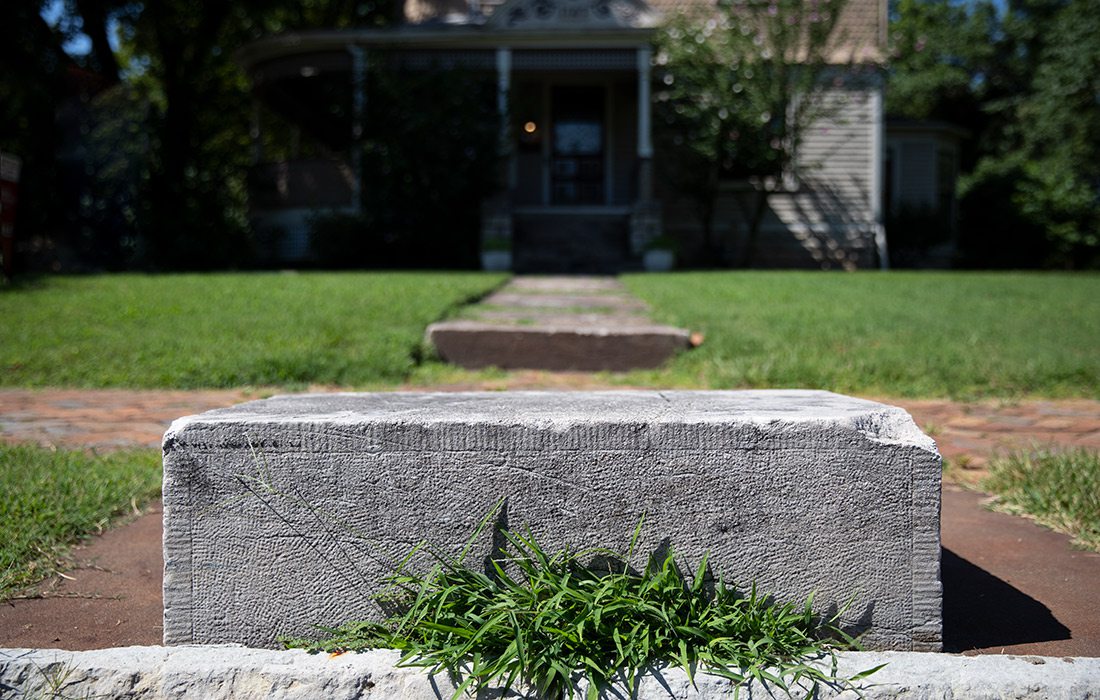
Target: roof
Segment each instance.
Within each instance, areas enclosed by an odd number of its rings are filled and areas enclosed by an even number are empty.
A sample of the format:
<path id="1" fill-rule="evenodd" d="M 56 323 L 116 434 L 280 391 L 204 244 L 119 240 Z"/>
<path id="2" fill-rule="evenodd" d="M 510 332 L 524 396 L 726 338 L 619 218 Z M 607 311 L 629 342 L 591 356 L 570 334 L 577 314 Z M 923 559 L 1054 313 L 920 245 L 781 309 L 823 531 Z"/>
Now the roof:
<path id="1" fill-rule="evenodd" d="M 399 27 L 304 31 L 281 34 L 250 43 L 236 53 L 237 60 L 249 70 L 266 61 L 319 52 L 344 52 L 349 45 L 398 48 L 485 49 L 500 45 L 531 48 L 576 48 L 641 46 L 648 43 L 655 26 L 676 13 L 710 13 L 718 10 L 714 0 L 405 0 L 406 23 Z M 882 62 L 886 52 L 886 0 L 846 0 L 827 59 L 836 64 Z M 845 0 L 818 0 L 823 8 Z"/>
<path id="2" fill-rule="evenodd" d="M 820 0 L 822 7 L 845 3 L 836 30 L 836 44 L 829 59 L 837 63 L 850 61 L 879 62 L 886 57 L 887 0 Z M 520 5 L 535 5 L 541 8 L 555 8 L 566 5 L 595 7 L 611 4 L 615 0 L 406 0 L 405 7 L 406 20 L 411 24 L 418 24 L 447 21 L 493 18 L 501 7 L 511 8 Z M 652 10 L 654 18 L 667 17 L 680 13 L 709 13 L 717 10 L 716 0 L 648 0 L 634 3 Z"/>

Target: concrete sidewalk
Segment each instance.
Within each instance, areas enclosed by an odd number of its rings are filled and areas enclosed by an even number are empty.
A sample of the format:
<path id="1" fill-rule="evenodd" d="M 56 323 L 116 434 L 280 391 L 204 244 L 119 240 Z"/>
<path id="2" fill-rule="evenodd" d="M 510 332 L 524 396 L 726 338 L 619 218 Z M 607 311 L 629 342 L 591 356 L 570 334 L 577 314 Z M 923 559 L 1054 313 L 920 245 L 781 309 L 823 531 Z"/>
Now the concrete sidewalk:
<path id="1" fill-rule="evenodd" d="M 1073 549 L 1067 538 L 1018 518 L 984 510 L 981 495 L 948 485 L 944 488 L 942 520 L 945 642 L 949 652 L 1100 656 L 1100 616 L 1094 605 L 1100 591 L 1100 555 Z M 78 568 L 39 587 L 31 598 L 0 604 L 0 647 L 57 647 L 77 650 L 161 642 L 161 583 L 160 514 L 156 508 L 132 523 L 93 539 L 75 553 Z M 1 390 L 0 395 L 0 439 L 80 447 L 156 446 L 171 419 L 261 396 L 240 391 L 155 391 Z M 946 456 L 970 467 L 959 472 L 974 475 L 993 451 L 1043 444 L 1100 448 L 1100 402 L 1083 400 L 964 404 L 947 401 L 884 400 L 909 409 L 923 429 L 931 433 Z M 512 388 L 538 386 L 539 375 L 527 374 L 514 377 Z M 572 388 L 600 388 L 583 374 L 565 383 Z"/>

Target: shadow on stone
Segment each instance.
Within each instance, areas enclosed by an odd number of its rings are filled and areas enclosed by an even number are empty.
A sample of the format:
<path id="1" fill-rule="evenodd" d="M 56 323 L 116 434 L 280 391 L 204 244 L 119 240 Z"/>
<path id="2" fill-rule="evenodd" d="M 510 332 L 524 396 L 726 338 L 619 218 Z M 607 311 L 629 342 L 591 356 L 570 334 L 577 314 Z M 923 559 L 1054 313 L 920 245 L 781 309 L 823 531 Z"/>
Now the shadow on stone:
<path id="1" fill-rule="evenodd" d="M 1045 605 L 944 547 L 942 554 L 944 651 L 954 653 L 977 649 L 1065 639 L 1070 639 L 1070 630 L 1056 619 Z"/>

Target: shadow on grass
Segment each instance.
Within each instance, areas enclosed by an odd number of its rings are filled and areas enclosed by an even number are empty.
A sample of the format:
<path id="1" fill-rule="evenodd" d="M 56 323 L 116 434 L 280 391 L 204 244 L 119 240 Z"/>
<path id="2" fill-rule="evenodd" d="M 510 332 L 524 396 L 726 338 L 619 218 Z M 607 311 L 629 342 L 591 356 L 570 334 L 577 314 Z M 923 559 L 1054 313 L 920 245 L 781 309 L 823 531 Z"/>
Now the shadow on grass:
<path id="1" fill-rule="evenodd" d="M 1056 619 L 1045 605 L 944 547 L 942 554 L 944 651 L 955 653 L 971 650 L 1047 641 L 1070 639 L 1070 630 Z"/>

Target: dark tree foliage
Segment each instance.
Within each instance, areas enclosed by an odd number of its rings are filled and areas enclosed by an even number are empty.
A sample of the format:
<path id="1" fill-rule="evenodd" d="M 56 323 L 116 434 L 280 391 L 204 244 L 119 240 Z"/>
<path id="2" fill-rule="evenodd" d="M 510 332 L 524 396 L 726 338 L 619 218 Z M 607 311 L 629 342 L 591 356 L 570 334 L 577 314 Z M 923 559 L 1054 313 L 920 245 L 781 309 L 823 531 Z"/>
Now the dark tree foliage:
<path id="1" fill-rule="evenodd" d="M 963 152 L 960 188 L 960 263 L 972 267 L 1095 266 L 1100 258 L 1100 29 L 1100 14 L 1091 0 L 1012 0 L 1001 10 L 988 0 L 965 4 L 944 0 L 902 0 L 892 3 L 891 34 L 894 51 L 887 96 L 888 113 L 914 119 L 943 119 L 967 128 L 973 135 Z"/>
<path id="2" fill-rule="evenodd" d="M 499 121 L 495 101 L 495 76 L 452 69 L 402 69 L 389 64 L 384 54 L 370 60 L 368 115 L 362 144 L 363 162 L 362 215 L 325 217 L 314 223 L 313 246 L 321 264 L 330 267 L 396 266 L 401 267 L 474 266 L 477 261 L 479 206 L 498 184 Z"/>
<path id="3" fill-rule="evenodd" d="M 231 56 L 243 43 L 273 32 L 320 27 L 380 26 L 401 14 L 401 0 L 302 2 L 271 0 L 196 3 L 183 0 L 136 3 L 123 0 L 65 0 L 58 20 L 50 25 L 41 13 L 55 4 L 40 0 L 5 7 L 0 33 L 0 148 L 18 155 L 24 160 L 17 227 L 24 265 L 40 262 L 69 269 L 130 267 L 195 268 L 248 264 L 252 257 L 245 182 L 248 160 L 249 85 Z M 88 36 L 89 51 L 69 56 L 65 44 L 79 33 Z M 27 248 L 37 248 L 41 261 L 28 256 Z"/>
<path id="4" fill-rule="evenodd" d="M 40 240 L 43 233 L 66 227 L 66 207 L 61 206 L 62 178 L 55 155 L 60 147 L 60 136 L 55 124 L 59 112 L 70 93 L 74 74 L 78 67 L 61 48 L 65 36 L 45 23 L 34 3 L 17 3 L 3 10 L 4 16 L 0 24 L 0 150 L 19 156 L 24 162 L 21 178 L 21 203 L 18 213 L 17 225 L 27 239 Z"/>

